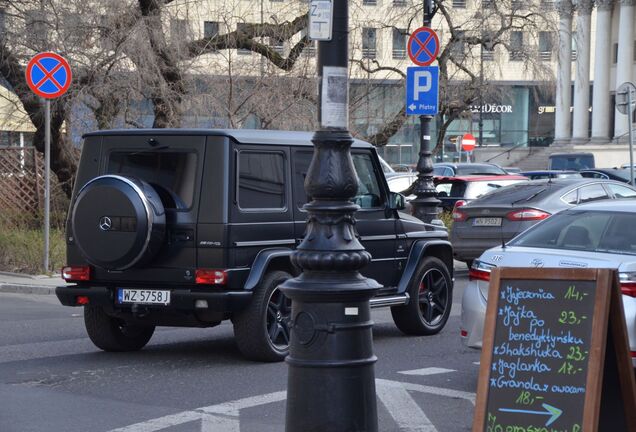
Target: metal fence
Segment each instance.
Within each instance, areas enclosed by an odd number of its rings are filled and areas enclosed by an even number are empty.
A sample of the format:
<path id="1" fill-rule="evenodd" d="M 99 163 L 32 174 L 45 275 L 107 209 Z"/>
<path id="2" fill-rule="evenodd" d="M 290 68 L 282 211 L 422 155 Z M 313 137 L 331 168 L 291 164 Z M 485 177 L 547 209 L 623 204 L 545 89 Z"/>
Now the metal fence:
<path id="1" fill-rule="evenodd" d="M 37 225 L 41 224 L 44 210 L 44 156 L 33 147 L 0 147 L 0 223 L 7 224 L 21 224 Z M 56 178 L 52 173 L 51 178 L 51 202 L 52 222 L 57 225 L 63 223 L 64 215 L 67 210 L 67 202 L 66 197 Z"/>

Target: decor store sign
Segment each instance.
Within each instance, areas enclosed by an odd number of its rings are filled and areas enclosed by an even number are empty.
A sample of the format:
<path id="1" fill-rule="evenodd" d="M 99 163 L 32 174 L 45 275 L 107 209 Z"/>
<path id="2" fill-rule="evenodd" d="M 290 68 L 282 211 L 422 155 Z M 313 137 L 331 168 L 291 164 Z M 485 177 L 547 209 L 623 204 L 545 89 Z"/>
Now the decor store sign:
<path id="1" fill-rule="evenodd" d="M 475 105 L 470 106 L 470 111 L 473 113 L 479 113 L 480 111 L 484 113 L 513 113 L 512 105 L 485 104 L 481 106 Z"/>

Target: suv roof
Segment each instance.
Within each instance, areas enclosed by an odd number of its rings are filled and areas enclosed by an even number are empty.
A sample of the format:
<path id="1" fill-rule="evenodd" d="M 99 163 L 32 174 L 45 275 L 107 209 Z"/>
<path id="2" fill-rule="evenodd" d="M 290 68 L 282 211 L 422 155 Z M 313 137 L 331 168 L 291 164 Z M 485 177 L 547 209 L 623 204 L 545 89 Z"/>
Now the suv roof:
<path id="1" fill-rule="evenodd" d="M 469 175 L 465 176 L 445 177 L 437 177 L 433 180 L 436 182 L 447 182 L 449 181 L 462 182 L 491 181 L 496 180 L 528 180 L 528 178 L 524 176 L 520 175 Z"/>
<path id="2" fill-rule="evenodd" d="M 242 144 L 285 145 L 294 145 L 313 146 L 312 140 L 314 132 L 283 131 L 255 129 L 201 129 L 197 128 L 187 129 L 167 129 L 118 129 L 97 131 L 84 134 L 83 137 L 98 136 L 140 135 L 189 136 L 195 135 L 204 136 L 225 136 L 231 138 L 237 142 Z M 352 147 L 359 148 L 364 148 L 373 147 L 371 144 L 361 140 L 355 139 Z"/>

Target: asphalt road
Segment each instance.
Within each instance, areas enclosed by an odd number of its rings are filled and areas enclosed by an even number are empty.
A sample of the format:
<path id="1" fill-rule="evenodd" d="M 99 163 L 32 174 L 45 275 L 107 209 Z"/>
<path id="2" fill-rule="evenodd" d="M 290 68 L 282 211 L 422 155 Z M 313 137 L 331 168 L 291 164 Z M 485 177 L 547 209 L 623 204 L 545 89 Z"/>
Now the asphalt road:
<path id="1" fill-rule="evenodd" d="M 212 329 L 159 328 L 144 351 L 133 353 L 105 353 L 96 349 L 85 334 L 81 309 L 61 307 L 53 295 L 0 294 L 0 432 L 87 432 L 116 431 L 120 432 L 183 431 L 228 432 L 284 431 L 287 368 L 284 363 L 260 364 L 243 360 L 234 343 L 232 328 L 228 323 Z M 428 337 L 405 337 L 394 327 L 388 309 L 374 310 L 374 344 L 378 361 L 375 368 L 380 431 L 454 432 L 470 430 L 478 370 L 479 352 L 461 346 L 459 338 L 459 303 L 466 279 L 461 275 L 456 282 L 454 309 L 446 327 L 439 335 Z"/>

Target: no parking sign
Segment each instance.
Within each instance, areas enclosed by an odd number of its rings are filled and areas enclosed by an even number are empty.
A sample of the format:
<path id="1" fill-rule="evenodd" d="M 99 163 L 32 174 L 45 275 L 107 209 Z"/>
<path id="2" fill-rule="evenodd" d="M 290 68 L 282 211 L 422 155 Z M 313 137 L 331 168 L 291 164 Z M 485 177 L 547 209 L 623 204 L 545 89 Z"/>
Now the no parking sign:
<path id="1" fill-rule="evenodd" d="M 54 99 L 64 94 L 68 89 L 72 79 L 72 75 L 70 67 L 67 61 L 61 56 L 55 53 L 49 52 L 45 52 L 35 55 L 29 62 L 26 69 L 26 82 L 34 93 L 46 99 Z"/>

